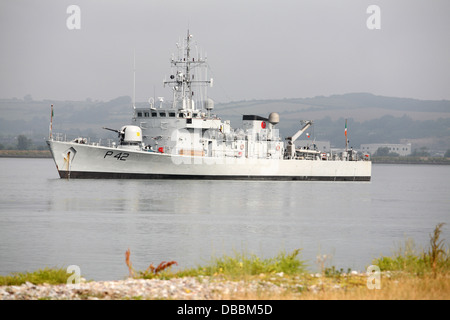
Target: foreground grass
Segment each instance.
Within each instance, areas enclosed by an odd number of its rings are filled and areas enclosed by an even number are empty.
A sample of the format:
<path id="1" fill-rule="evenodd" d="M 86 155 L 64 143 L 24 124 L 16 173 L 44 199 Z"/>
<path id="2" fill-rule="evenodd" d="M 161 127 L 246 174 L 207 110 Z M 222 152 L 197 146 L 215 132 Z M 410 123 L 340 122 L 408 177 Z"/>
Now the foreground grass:
<path id="1" fill-rule="evenodd" d="M 27 282 L 37 285 L 46 283 L 51 285 L 60 284 L 65 284 L 70 275 L 66 271 L 66 269 L 58 268 L 44 268 L 33 272 L 17 273 L 13 273 L 7 276 L 0 276 L 0 285 L 3 286 L 21 285 Z"/>
<path id="2" fill-rule="evenodd" d="M 444 224 L 440 223 L 435 228 L 433 232 L 430 236 L 430 240 L 428 249 L 420 251 L 416 249 L 414 241 L 410 239 L 406 241 L 404 245 L 399 247 L 391 257 L 381 257 L 373 261 L 372 264 L 378 266 L 383 271 L 398 271 L 419 276 L 431 276 L 435 278 L 439 275 L 450 273 L 450 255 L 448 249 L 445 248 L 444 241 L 441 237 L 442 229 Z"/>
<path id="3" fill-rule="evenodd" d="M 288 276 L 296 276 L 306 274 L 307 271 L 305 261 L 299 260 L 300 248 L 290 253 L 286 253 L 285 251 L 281 251 L 276 257 L 263 259 L 254 254 L 234 252 L 234 256 L 224 256 L 212 259 L 208 265 L 190 269 L 183 270 L 176 273 L 175 276 L 221 276 L 227 279 L 235 280 L 250 279 L 256 277 L 263 277 L 268 274 L 285 274 Z"/>
<path id="4" fill-rule="evenodd" d="M 361 279 L 361 283 L 350 288 L 346 288 L 339 290 L 332 288 L 321 290 L 314 292 L 308 291 L 301 295 L 298 299 L 331 300 L 450 300 L 450 277 L 447 275 L 437 278 L 425 276 L 426 277 L 418 277 L 405 274 L 397 275 L 394 279 L 390 276 L 382 275 L 380 283 L 381 285 L 380 289 L 374 289 L 370 290 L 366 285 L 366 279 Z"/>
<path id="5" fill-rule="evenodd" d="M 217 279 L 249 282 L 268 282 L 273 283 L 285 289 L 282 293 L 267 292 L 255 294 L 245 294 L 223 297 L 227 299 L 291 299 L 370 300 L 374 299 L 389 300 L 446 300 L 450 299 L 450 260 L 448 251 L 444 250 L 444 242 L 440 240 L 443 224 L 439 224 L 430 237 L 430 246 L 428 250 L 420 252 L 414 248 L 413 242 L 409 241 L 392 256 L 384 256 L 373 260 L 371 264 L 379 268 L 379 289 L 373 288 L 368 284 L 370 274 L 339 270 L 334 267 L 326 268 L 322 267 L 320 273 L 312 274 L 307 270 L 305 261 L 299 259 L 300 250 L 295 250 L 291 253 L 281 252 L 275 258 L 262 259 L 252 254 L 236 253 L 232 256 L 225 256 L 213 259 L 208 265 L 174 272 L 171 271 L 171 265 L 154 272 L 134 272 L 135 277 L 149 279 L 155 278 L 164 279 L 169 279 L 173 277 L 213 277 Z"/>
<path id="6" fill-rule="evenodd" d="M 312 274 L 307 270 L 305 261 L 300 259 L 300 250 L 295 250 L 291 253 L 281 252 L 273 258 L 261 258 L 253 254 L 243 253 L 236 253 L 231 256 L 224 256 L 212 259 L 207 265 L 172 272 L 172 266 L 176 265 L 176 261 L 162 262 L 155 268 L 152 264 L 144 271 L 136 271 L 132 266 L 129 249 L 126 253 L 126 263 L 130 272 L 130 277 L 141 279 L 167 279 L 183 277 L 198 277 L 200 280 L 206 276 L 215 281 L 241 281 L 244 285 L 252 283 L 271 283 L 284 290 L 275 292 L 267 291 L 258 293 L 222 296 L 225 299 L 257 299 L 298 299 L 369 300 L 373 299 L 392 300 L 396 299 L 405 300 L 450 300 L 450 256 L 444 245 L 444 241 L 440 239 L 443 224 L 438 224 L 430 237 L 430 245 L 427 250 L 419 251 L 415 249 L 412 241 L 408 241 L 391 256 L 383 256 L 372 261 L 372 265 L 378 267 L 380 271 L 376 274 L 379 285 L 379 289 L 371 289 L 372 278 L 373 274 L 358 273 L 322 267 L 319 273 Z M 18 285 L 28 282 L 35 284 L 59 284 L 66 283 L 68 276 L 65 269 L 43 269 L 31 273 L 17 274 L 0 278 L 0 285 Z"/>

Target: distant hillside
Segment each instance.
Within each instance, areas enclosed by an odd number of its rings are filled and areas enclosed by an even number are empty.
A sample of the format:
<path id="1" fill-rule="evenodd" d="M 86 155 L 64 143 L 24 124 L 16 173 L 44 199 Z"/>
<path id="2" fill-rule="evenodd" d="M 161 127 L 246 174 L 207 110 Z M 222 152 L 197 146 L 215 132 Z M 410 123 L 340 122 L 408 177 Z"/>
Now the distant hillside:
<path id="1" fill-rule="evenodd" d="M 51 105 L 54 104 L 53 132 L 66 133 L 71 137 L 82 136 L 89 136 L 96 140 L 102 138 L 115 138 L 116 135 L 108 131 L 102 129 L 103 126 L 118 128 L 125 124 L 129 124 L 134 111 L 131 106 L 131 98 L 127 96 L 122 96 L 107 102 L 86 100 L 87 101 L 58 101 L 54 100 L 34 101 L 26 101 L 19 99 L 0 100 L 0 142 L 4 145 L 10 145 L 14 144 L 14 137 L 21 134 L 25 135 L 30 138 L 38 144 L 44 143 L 49 133 L 49 129 L 51 110 Z"/>
<path id="2" fill-rule="evenodd" d="M 379 96 L 367 93 L 352 93 L 341 95 L 335 95 L 327 97 L 321 96 L 310 98 L 287 99 L 277 100 L 257 100 L 233 102 L 217 105 L 217 113 L 233 116 L 245 113 L 254 113 L 261 114 L 273 112 L 277 112 L 290 118 L 303 119 L 320 119 L 325 117 L 329 117 L 334 120 L 341 118 L 352 118 L 357 121 L 363 121 L 375 119 L 385 115 L 389 115 L 400 117 L 405 114 L 414 120 L 433 120 L 450 117 L 450 101 L 446 100 L 436 101 L 430 100 L 420 100 L 405 98 L 398 98 Z"/>
<path id="3" fill-rule="evenodd" d="M 293 134 L 299 126 L 299 119 L 315 120 L 314 134 L 317 140 L 329 140 L 334 147 L 343 147 L 345 142 L 344 131 L 345 119 L 348 119 L 349 142 L 357 149 L 361 143 L 396 143 L 411 142 L 414 148 L 424 147 L 437 152 L 442 152 L 450 148 L 450 101 L 446 100 L 437 101 L 378 96 L 367 93 L 351 93 L 342 95 L 333 95 L 328 97 L 320 96 L 312 98 L 285 99 L 277 100 L 256 100 L 232 102 L 218 105 L 215 112 L 224 118 L 231 119 L 233 124 L 239 123 L 243 114 L 258 114 L 266 117 L 271 112 L 278 112 L 280 116 L 280 130 L 284 136 Z"/>
<path id="4" fill-rule="evenodd" d="M 412 142 L 414 147 L 426 147 L 431 150 L 444 151 L 450 148 L 450 100 L 433 101 L 379 96 L 367 93 L 349 93 L 351 94 L 275 100 L 261 100 L 241 101 L 217 104 L 213 112 L 223 119 L 229 119 L 234 127 L 240 126 L 243 114 L 252 114 L 267 116 L 272 112 L 278 112 L 280 116 L 279 130 L 283 136 L 291 135 L 299 129 L 301 119 L 315 120 L 315 126 L 310 132 L 317 140 L 329 140 L 334 147 L 343 147 L 345 140 L 343 135 L 345 119 L 348 119 L 348 128 L 350 144 L 357 148 L 362 143 L 385 143 Z M 36 144 L 43 143 L 48 135 L 50 115 L 50 105 L 54 104 L 54 113 L 53 132 L 66 132 L 71 136 L 89 136 L 94 140 L 117 137 L 114 133 L 102 129 L 103 126 L 118 128 L 125 124 L 129 124 L 132 116 L 131 97 L 123 96 L 107 102 L 86 100 L 87 101 L 55 101 L 51 100 L 35 101 L 16 99 L 0 99 L 0 145 L 13 145 L 16 136 L 22 134 L 34 140 Z"/>

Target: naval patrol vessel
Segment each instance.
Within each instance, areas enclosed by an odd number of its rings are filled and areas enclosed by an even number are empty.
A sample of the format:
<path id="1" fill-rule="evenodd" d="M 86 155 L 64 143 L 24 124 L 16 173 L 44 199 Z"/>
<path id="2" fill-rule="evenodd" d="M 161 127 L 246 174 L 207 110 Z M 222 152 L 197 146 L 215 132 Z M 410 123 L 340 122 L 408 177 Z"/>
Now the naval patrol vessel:
<path id="1" fill-rule="evenodd" d="M 371 181 L 371 162 L 368 156 L 346 148 L 343 152 L 335 153 L 323 152 L 312 146 L 308 148 L 297 148 L 294 142 L 314 123 L 310 120 L 302 121 L 298 131 L 291 136 L 282 139 L 277 128 L 280 118 L 279 113 L 273 112 L 267 116 L 253 115 L 243 115 L 241 128 L 233 128 L 229 120 L 223 120 L 214 114 L 214 101 L 208 98 L 207 89 L 213 85 L 213 79 L 207 76 L 208 67 L 206 58 L 192 52 L 192 35 L 188 32 L 187 37 L 177 44 L 178 54 L 171 57 L 171 72 L 169 77 L 164 80 L 164 85 L 172 89 L 173 99 L 167 103 L 163 98 L 149 98 L 148 105 L 136 107 L 133 96 L 133 106 L 134 114 L 129 125 L 125 125 L 119 129 L 104 127 L 118 134 L 117 142 L 106 145 L 91 143 L 89 139 L 81 137 L 68 141 L 61 135 L 53 134 L 51 129 L 47 142 L 60 177 L 66 178 L 156 179 L 219 179 L 242 180 L 314 180 L 337 181 Z M 51 123 L 53 119 L 53 105 Z"/>

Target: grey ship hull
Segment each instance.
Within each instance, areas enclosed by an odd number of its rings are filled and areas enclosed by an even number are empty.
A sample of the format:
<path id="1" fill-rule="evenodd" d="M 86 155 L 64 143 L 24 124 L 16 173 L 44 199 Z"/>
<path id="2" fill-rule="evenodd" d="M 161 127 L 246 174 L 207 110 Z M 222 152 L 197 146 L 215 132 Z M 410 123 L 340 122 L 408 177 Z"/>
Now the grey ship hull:
<path id="1" fill-rule="evenodd" d="M 196 156 L 184 156 L 126 149 L 97 146 L 72 142 L 65 142 L 50 140 L 47 141 L 58 171 L 61 178 L 78 178 L 93 179 L 98 178 L 109 179 L 205 179 L 236 180 L 276 180 L 291 181 L 295 180 L 316 181 L 371 181 L 371 161 L 339 161 L 305 160 L 248 159 L 231 157 L 227 158 L 212 158 Z"/>

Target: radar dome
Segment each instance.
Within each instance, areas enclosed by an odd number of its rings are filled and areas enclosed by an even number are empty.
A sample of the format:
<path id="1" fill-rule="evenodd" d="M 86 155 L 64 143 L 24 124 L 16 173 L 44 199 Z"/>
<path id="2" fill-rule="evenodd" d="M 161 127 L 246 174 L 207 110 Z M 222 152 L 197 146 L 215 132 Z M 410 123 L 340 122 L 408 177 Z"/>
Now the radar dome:
<path id="1" fill-rule="evenodd" d="M 279 118 L 280 120 L 279 114 L 275 112 L 271 112 L 273 113 L 270 113 L 268 121 L 273 125 L 275 125 L 279 123 Z"/>
<path id="2" fill-rule="evenodd" d="M 204 106 L 206 110 L 210 110 L 214 109 L 214 101 L 212 99 L 208 98 L 205 102 L 204 100 Z"/>

